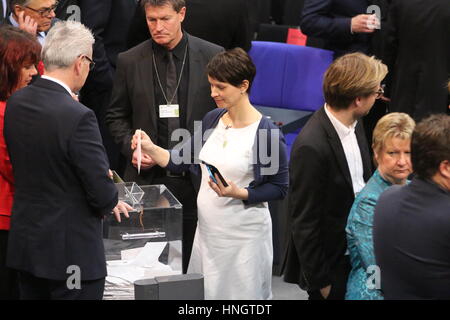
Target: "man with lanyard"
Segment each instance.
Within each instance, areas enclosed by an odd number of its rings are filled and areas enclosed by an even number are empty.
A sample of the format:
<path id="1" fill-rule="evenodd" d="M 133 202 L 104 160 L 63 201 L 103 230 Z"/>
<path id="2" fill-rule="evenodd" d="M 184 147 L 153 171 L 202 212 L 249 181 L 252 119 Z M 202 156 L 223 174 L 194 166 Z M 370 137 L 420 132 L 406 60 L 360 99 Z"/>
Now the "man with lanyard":
<path id="1" fill-rule="evenodd" d="M 140 163 L 140 172 L 138 172 L 137 154 L 131 150 L 131 140 L 136 129 L 141 129 L 148 133 L 153 141 L 165 148 L 173 148 L 178 142 L 171 139 L 172 132 L 179 128 L 188 129 L 193 135 L 195 121 L 201 120 L 206 113 L 216 107 L 210 95 L 210 89 L 205 72 L 205 68 L 210 59 L 223 48 L 190 35 L 182 30 L 181 24 L 185 17 L 186 9 L 184 0 L 145 0 L 141 2 L 152 38 L 123 53 L 119 53 L 110 106 L 106 116 L 106 122 L 114 139 L 127 159 L 127 165 L 124 176 L 126 181 L 135 181 L 141 184 L 164 184 L 183 205 L 183 272 L 187 271 L 188 263 L 197 221 L 196 204 L 196 193 L 200 180 L 187 174 L 176 174 L 159 167 L 147 156 L 143 156 Z"/>

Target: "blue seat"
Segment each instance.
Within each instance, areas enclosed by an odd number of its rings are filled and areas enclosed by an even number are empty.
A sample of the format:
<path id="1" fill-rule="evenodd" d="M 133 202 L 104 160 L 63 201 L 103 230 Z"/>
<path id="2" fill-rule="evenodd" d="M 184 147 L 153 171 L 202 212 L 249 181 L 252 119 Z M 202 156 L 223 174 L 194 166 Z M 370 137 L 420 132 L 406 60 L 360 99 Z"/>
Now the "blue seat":
<path id="1" fill-rule="evenodd" d="M 324 100 L 322 89 L 323 75 L 333 60 L 333 51 L 275 42 L 253 41 L 249 54 L 256 66 L 257 73 L 253 83 L 250 95 L 250 101 L 265 115 L 270 117 L 274 122 L 279 124 L 288 139 L 288 148 L 289 152 L 295 137 L 314 111 L 323 106 Z"/>
<path id="2" fill-rule="evenodd" d="M 256 105 L 307 111 L 315 111 L 323 105 L 324 101 L 322 90 L 322 81 L 324 73 L 333 60 L 333 52 L 331 51 L 309 47 L 272 42 L 252 41 L 252 48 L 249 53 L 257 69 L 257 73 L 253 83 L 250 98 L 251 102 Z"/>

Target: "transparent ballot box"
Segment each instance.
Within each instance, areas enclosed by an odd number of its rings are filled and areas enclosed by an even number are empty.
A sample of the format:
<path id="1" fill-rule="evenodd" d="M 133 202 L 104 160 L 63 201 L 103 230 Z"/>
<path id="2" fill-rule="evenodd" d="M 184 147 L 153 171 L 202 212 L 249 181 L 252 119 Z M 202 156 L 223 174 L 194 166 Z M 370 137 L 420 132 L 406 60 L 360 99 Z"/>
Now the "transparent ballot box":
<path id="1" fill-rule="evenodd" d="M 105 218 L 103 226 L 103 234 L 108 273 L 106 280 L 104 299 L 134 299 L 134 281 L 139 280 L 182 273 L 182 205 L 164 185 L 152 185 L 140 186 L 133 182 L 124 183 L 116 183 L 119 193 L 119 199 L 129 204 L 134 210 L 129 212 L 130 218 L 125 218 L 122 214 L 120 224 L 116 221 L 113 214 Z"/>

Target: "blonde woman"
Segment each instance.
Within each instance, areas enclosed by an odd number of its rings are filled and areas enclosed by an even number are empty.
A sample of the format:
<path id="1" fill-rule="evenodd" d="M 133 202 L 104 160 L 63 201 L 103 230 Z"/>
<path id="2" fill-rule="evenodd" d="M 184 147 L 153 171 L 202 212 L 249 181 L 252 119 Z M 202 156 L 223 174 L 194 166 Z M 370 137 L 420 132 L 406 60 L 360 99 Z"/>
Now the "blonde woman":
<path id="1" fill-rule="evenodd" d="M 408 176 L 412 173 L 412 169 L 410 157 L 410 149 L 411 137 L 416 123 L 411 117 L 404 113 L 390 113 L 381 118 L 374 129 L 372 146 L 377 167 L 376 171 L 355 199 L 349 215 L 346 229 L 347 237 L 347 244 L 352 267 L 347 284 L 346 300 L 378 300 L 383 298 L 375 283 L 369 279 L 375 271 L 375 262 L 372 233 L 373 229 L 373 219 L 375 206 L 381 193 L 394 184 L 406 184 Z"/>

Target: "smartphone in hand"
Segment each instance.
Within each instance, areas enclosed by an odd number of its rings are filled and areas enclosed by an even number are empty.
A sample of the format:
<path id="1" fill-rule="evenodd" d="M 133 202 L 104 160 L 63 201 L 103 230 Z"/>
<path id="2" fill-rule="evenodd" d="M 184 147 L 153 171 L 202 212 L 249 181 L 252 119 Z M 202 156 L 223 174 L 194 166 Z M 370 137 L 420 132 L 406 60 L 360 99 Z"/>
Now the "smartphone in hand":
<path id="1" fill-rule="evenodd" d="M 212 180 L 217 184 L 219 184 L 218 183 L 215 177 L 215 174 L 217 174 L 222 183 L 225 187 L 229 187 L 227 183 L 219 171 L 216 167 L 207 163 L 203 161 L 202 162 L 206 167 L 209 174 Z"/>

